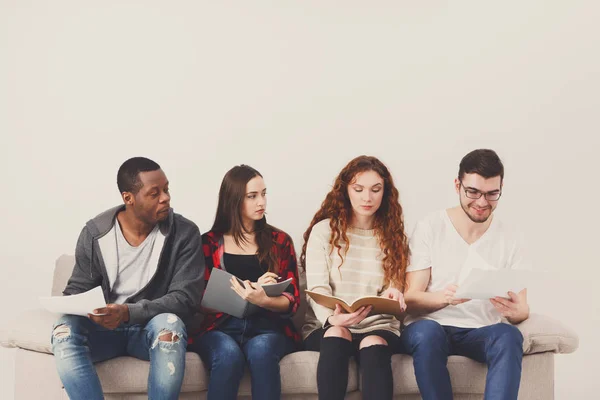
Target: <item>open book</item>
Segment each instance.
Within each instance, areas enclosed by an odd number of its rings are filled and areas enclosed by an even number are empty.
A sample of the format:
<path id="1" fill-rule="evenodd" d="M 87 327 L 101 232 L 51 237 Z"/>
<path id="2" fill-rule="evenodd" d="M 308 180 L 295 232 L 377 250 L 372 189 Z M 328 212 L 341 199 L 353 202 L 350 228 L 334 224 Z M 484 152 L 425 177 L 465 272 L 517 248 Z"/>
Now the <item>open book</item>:
<path id="1" fill-rule="evenodd" d="M 261 308 L 241 298 L 236 292 L 232 290 L 230 280 L 233 275 L 223 270 L 217 268 L 213 268 L 201 303 L 202 307 L 213 309 L 233 316 L 239 318 L 244 318 L 258 312 Z M 288 287 L 292 280 L 292 277 L 282 282 L 271 284 L 261 285 L 268 297 L 278 297 Z M 236 278 L 243 287 L 245 283 L 236 277 Z"/>
<path id="2" fill-rule="evenodd" d="M 306 294 L 310 296 L 316 303 L 330 309 L 335 309 L 336 304 L 339 304 L 346 312 L 351 313 L 364 306 L 374 306 L 370 314 L 387 314 L 394 315 L 397 319 L 402 320 L 406 312 L 402 312 L 398 301 L 377 296 L 370 296 L 360 297 L 350 304 L 349 304 L 342 299 L 337 297 L 306 290 Z"/>

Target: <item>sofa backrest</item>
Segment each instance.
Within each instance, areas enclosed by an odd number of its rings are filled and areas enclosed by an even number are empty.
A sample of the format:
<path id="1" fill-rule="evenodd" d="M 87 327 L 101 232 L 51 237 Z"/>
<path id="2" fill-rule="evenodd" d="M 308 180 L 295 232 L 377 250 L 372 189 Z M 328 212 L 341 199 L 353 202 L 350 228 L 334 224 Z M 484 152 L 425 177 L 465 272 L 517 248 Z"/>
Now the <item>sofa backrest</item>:
<path id="1" fill-rule="evenodd" d="M 52 290 L 51 295 L 54 296 L 60 296 L 65 288 L 70 277 L 72 273 L 75 263 L 75 257 L 72 255 L 67 255 L 63 254 L 56 260 L 54 273 L 53 278 Z"/>
<path id="2" fill-rule="evenodd" d="M 56 261 L 53 279 L 52 290 L 52 296 L 60 296 L 66 285 L 72 273 L 75 263 L 75 257 L 72 255 L 61 255 Z M 299 277 L 300 283 L 301 302 L 296 314 L 293 319 L 295 325 L 299 332 L 303 324 L 307 305 L 305 297 L 306 282 L 305 273 L 301 272 Z"/>

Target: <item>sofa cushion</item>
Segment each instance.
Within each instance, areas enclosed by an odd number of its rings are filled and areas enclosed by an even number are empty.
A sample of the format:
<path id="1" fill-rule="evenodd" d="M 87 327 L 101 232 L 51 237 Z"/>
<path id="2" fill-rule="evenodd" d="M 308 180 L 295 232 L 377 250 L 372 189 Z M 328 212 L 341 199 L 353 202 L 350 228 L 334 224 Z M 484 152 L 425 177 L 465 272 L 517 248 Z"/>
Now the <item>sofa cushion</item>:
<path id="1" fill-rule="evenodd" d="M 57 315 L 42 309 L 36 309 L 34 310 L 27 310 L 23 312 L 13 320 L 8 323 L 0 329 L 0 345 L 11 348 L 20 348 L 45 353 L 52 353 L 51 346 L 51 335 L 53 326 L 57 319 Z"/>
<path id="2" fill-rule="evenodd" d="M 487 369 L 486 365 L 462 356 L 450 356 L 447 363 L 451 379 L 454 393 L 483 393 L 485 384 Z M 411 356 L 400 354 L 392 356 L 392 367 L 394 379 L 394 394 L 409 394 L 418 393 L 418 387 L 414 373 L 413 360 Z"/>
<path id="3" fill-rule="evenodd" d="M 97 364 L 97 368 L 107 399 L 124 394 L 129 398 L 142 398 L 146 391 L 149 363 L 129 357 L 120 357 Z M 304 398 L 317 393 L 316 382 L 316 367 L 319 356 L 314 352 L 299 352 L 287 356 L 281 361 L 282 391 L 287 397 L 294 396 Z M 545 399 L 552 398 L 553 386 L 553 353 L 548 353 L 526 356 L 523 361 L 523 372 L 519 398 L 536 399 Z M 54 361 L 51 355 L 28 351 L 18 350 L 16 366 L 16 378 L 20 386 L 27 387 L 31 381 L 31 370 L 40 378 L 35 381 L 45 386 L 47 398 L 58 398 L 50 395 L 53 386 L 60 390 L 61 384 L 56 372 Z M 480 400 L 485 386 L 485 376 L 487 369 L 485 365 L 463 357 L 453 356 L 448 359 L 448 366 L 453 386 L 453 391 L 457 399 L 462 395 L 477 395 Z M 411 357 L 404 355 L 395 355 L 391 358 L 394 377 L 394 396 L 415 396 L 418 392 Z M 208 383 L 206 370 L 195 353 L 188 353 L 186 359 L 186 369 L 181 393 L 201 392 L 206 390 Z M 353 361 L 349 371 L 350 381 L 348 387 L 348 393 L 355 392 L 358 388 L 358 379 L 356 365 Z M 246 373 L 240 386 L 240 395 L 247 399 L 250 395 L 250 376 Z M 19 389 L 32 395 L 23 398 L 42 398 L 39 394 L 34 397 L 35 388 Z"/>
<path id="4" fill-rule="evenodd" d="M 57 296 L 61 295 L 66 286 L 71 275 L 75 264 L 75 257 L 72 255 L 67 255 L 63 254 L 56 260 L 55 265 L 51 294 L 53 296 Z"/>
<path id="5" fill-rule="evenodd" d="M 282 392 L 288 394 L 317 394 L 316 373 L 319 356 L 319 352 L 307 351 L 303 351 L 290 354 L 282 359 L 280 363 L 280 367 L 282 384 Z M 352 359 L 349 366 L 349 377 L 346 392 L 352 392 L 358 390 L 358 377 L 357 366 L 354 360 Z M 250 382 L 249 375 L 246 373 L 240 387 L 240 394 L 250 394 L 251 387 Z"/>
<path id="6" fill-rule="evenodd" d="M 529 354 L 546 352 L 563 353 L 572 353 L 578 348 L 579 342 L 578 335 L 564 324 L 548 316 L 532 313 L 528 319 L 517 326 L 522 333 L 524 338 L 523 347 L 524 354 Z"/>
<path id="7" fill-rule="evenodd" d="M 103 388 L 106 393 L 142 393 L 146 391 L 149 368 L 148 362 L 129 357 L 119 357 L 114 359 L 96 364 L 98 373 L 102 383 Z M 282 387 L 282 392 L 289 394 L 317 394 L 316 379 L 316 370 L 318 359 L 318 352 L 297 352 L 283 358 L 280 364 Z M 188 352 L 186 356 L 186 369 L 181 392 L 205 391 L 208 387 L 208 372 L 196 353 Z M 358 390 L 357 367 L 353 360 L 349 368 L 349 380 L 347 390 L 349 392 Z M 247 370 L 239 387 L 239 395 L 251 395 L 251 380 Z"/>
<path id="8" fill-rule="evenodd" d="M 551 399 L 553 392 L 554 367 L 552 353 L 527 355 L 523 358 L 521 387 L 519 393 L 519 398 L 536 399 Z M 477 394 L 479 399 L 484 392 L 487 372 L 487 366 L 483 364 L 462 356 L 450 356 L 447 363 L 454 395 L 464 395 Z M 419 393 L 415 376 L 412 357 L 400 354 L 392 356 L 392 367 L 394 379 L 394 395 L 414 395 Z"/>
<path id="9" fill-rule="evenodd" d="M 102 362 L 96 364 L 97 371 L 102 383 L 102 386 L 105 393 L 143 393 L 147 391 L 147 386 L 149 370 L 149 362 L 137 359 L 133 357 L 117 357 L 117 358 Z M 208 386 L 207 372 L 197 353 L 188 352 L 186 355 L 186 364 L 184 377 L 181 392 L 195 392 L 207 390 Z"/>

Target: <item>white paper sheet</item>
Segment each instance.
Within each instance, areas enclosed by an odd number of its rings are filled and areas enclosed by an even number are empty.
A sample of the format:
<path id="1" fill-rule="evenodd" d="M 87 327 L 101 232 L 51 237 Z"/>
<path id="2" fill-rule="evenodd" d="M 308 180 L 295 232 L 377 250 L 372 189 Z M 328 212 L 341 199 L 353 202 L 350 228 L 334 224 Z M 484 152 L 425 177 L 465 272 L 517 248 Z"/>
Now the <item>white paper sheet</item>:
<path id="1" fill-rule="evenodd" d="M 39 299 L 42 306 L 49 311 L 54 313 L 84 316 L 91 314 L 94 309 L 106 307 L 106 303 L 104 297 L 101 286 L 99 286 L 81 294 L 66 296 L 39 297 Z"/>
<path id="2" fill-rule="evenodd" d="M 469 272 L 465 279 L 459 286 L 455 296 L 456 298 L 477 299 L 489 299 L 497 296 L 501 297 L 508 298 L 508 290 L 517 293 L 528 286 L 531 280 L 531 272 L 522 270 L 500 269 L 490 269 L 473 268 Z"/>

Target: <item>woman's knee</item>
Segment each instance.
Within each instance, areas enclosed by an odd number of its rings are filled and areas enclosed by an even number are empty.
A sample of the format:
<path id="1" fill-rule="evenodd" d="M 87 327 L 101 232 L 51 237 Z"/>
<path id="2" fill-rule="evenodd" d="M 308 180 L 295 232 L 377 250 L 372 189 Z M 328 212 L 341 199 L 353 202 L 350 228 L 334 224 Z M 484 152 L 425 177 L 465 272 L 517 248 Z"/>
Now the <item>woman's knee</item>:
<path id="1" fill-rule="evenodd" d="M 332 337 L 336 337 L 345 339 L 349 341 L 353 340 L 352 339 L 352 336 L 350 332 L 347 328 L 338 326 L 333 326 L 329 328 L 328 328 L 324 334 L 323 338 Z"/>
<path id="2" fill-rule="evenodd" d="M 273 364 L 278 364 L 281 359 L 287 354 L 293 350 L 292 346 L 286 341 L 290 340 L 282 334 L 274 333 L 264 334 L 254 337 L 246 344 L 244 350 L 247 361 L 250 366 L 256 365 Z"/>
<path id="3" fill-rule="evenodd" d="M 208 364 L 209 369 L 224 367 L 228 367 L 234 369 L 243 369 L 245 364 L 245 357 L 239 345 L 226 334 L 219 332 L 210 332 L 205 335 L 213 334 L 214 337 L 209 341 L 203 341 L 198 344 L 201 349 L 200 354 L 204 362 Z"/>
<path id="4" fill-rule="evenodd" d="M 389 344 L 388 343 L 385 339 L 380 336 L 374 335 L 370 335 L 361 340 L 361 341 L 359 345 L 359 349 L 361 349 L 372 346 L 379 345 L 387 346 Z"/>

